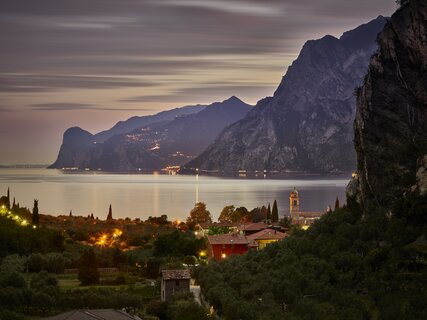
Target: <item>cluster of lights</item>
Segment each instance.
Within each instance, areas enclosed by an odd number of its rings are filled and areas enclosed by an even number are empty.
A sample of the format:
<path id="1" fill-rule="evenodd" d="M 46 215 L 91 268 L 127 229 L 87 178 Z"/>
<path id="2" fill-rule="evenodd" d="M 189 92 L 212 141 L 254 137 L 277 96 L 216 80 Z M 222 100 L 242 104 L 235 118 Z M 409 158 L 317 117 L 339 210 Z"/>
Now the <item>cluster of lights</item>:
<path id="1" fill-rule="evenodd" d="M 98 238 L 95 243 L 95 245 L 97 245 L 101 247 L 112 247 L 119 243 L 118 242 L 118 241 L 120 237 L 123 233 L 122 231 L 118 229 L 114 229 L 114 230 L 112 234 L 102 233 Z"/>
<path id="2" fill-rule="evenodd" d="M 7 209 L 5 205 L 2 205 L 0 208 L 0 214 L 6 217 L 15 221 L 16 221 L 16 223 L 24 227 L 29 225 L 29 222 L 25 219 L 24 219 L 17 215 L 12 214 L 12 212 Z M 37 226 L 33 225 L 33 229 L 36 229 L 36 227 Z"/>

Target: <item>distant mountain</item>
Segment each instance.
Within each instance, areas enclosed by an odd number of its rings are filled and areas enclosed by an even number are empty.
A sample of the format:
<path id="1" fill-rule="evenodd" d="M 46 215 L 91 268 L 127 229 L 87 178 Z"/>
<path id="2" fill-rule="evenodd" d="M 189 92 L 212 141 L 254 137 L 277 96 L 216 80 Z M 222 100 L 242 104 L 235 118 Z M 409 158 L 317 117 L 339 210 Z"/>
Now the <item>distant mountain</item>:
<path id="1" fill-rule="evenodd" d="M 180 108 L 176 108 L 171 110 L 163 111 L 154 115 L 144 116 L 138 116 L 132 117 L 127 120 L 119 122 L 111 128 L 93 135 L 79 127 L 73 127 L 66 130 L 63 136 L 63 142 L 56 161 L 48 168 L 79 168 L 82 163 L 85 162 L 89 155 L 88 155 L 94 144 L 101 143 L 115 135 L 130 132 L 144 126 L 160 123 L 165 123 L 173 120 L 178 117 L 187 115 L 201 111 L 207 106 L 205 105 L 197 105 L 195 106 L 185 106 Z"/>
<path id="2" fill-rule="evenodd" d="M 154 115 L 144 116 L 138 116 L 132 117 L 125 121 L 121 121 L 116 124 L 111 128 L 107 130 L 100 132 L 95 135 L 95 140 L 98 142 L 103 142 L 111 137 L 115 135 L 127 133 L 139 128 L 155 123 L 162 122 L 167 122 L 172 120 L 179 116 L 183 116 L 196 113 L 204 109 L 207 105 L 197 105 L 193 106 L 188 106 L 177 108 L 171 110 L 163 111 Z"/>
<path id="3" fill-rule="evenodd" d="M 75 168 L 82 169 L 89 168 L 93 170 L 101 169 L 107 171 L 114 171 L 127 172 L 139 170 L 146 171 L 160 170 L 166 166 L 182 165 L 203 151 L 218 135 L 225 127 L 241 119 L 253 108 L 234 96 L 222 102 L 217 102 L 202 108 L 199 112 L 175 117 L 169 121 L 161 121 L 158 116 L 152 122 L 130 131 L 112 136 L 106 140 L 100 139 L 98 135 L 94 136 L 79 128 L 71 128 L 64 133 L 64 139 L 57 160 L 50 168 Z"/>
<path id="4" fill-rule="evenodd" d="M 352 143 L 353 135 L 352 125 L 355 113 L 355 88 L 361 84 L 367 69 L 369 59 L 377 47 L 375 40 L 387 20 L 381 16 L 376 19 L 351 31 L 346 32 L 338 39 L 332 36 L 326 36 L 321 39 L 308 41 L 303 47 L 298 57 L 289 68 L 273 96 L 259 101 L 254 109 L 243 119 L 226 128 L 211 146 L 198 157 L 186 165 L 186 169 L 197 168 L 204 170 L 215 170 L 231 173 L 241 170 L 253 171 L 257 170 L 311 172 L 340 172 L 354 170 L 356 166 L 356 158 Z"/>

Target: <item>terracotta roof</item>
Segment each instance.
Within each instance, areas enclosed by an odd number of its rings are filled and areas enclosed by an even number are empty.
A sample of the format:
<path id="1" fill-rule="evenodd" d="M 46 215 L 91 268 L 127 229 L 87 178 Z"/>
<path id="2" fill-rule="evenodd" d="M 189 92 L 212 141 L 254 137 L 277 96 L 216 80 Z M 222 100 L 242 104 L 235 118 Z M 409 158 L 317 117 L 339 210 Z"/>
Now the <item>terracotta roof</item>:
<path id="1" fill-rule="evenodd" d="M 297 214 L 301 217 L 306 217 L 308 218 L 313 217 L 319 217 L 325 214 L 325 212 L 296 212 L 293 214 Z"/>
<path id="2" fill-rule="evenodd" d="M 245 236 L 238 234 L 229 233 L 229 234 L 216 235 L 212 235 L 208 236 L 208 241 L 211 245 L 218 244 L 248 244 L 249 242 Z"/>
<path id="3" fill-rule="evenodd" d="M 188 269 L 183 269 L 181 270 L 163 270 L 161 271 L 162 277 L 162 279 L 167 280 L 186 279 L 190 279 L 191 277 L 190 273 Z"/>
<path id="4" fill-rule="evenodd" d="M 76 310 L 50 317 L 43 319 L 50 320 L 131 320 L 129 319 L 137 320 L 141 318 L 128 314 L 120 310 L 106 309 L 101 309 L 99 310 Z"/>
<path id="5" fill-rule="evenodd" d="M 265 229 L 258 232 L 247 236 L 248 239 L 251 240 L 270 240 L 277 239 L 279 240 L 284 238 L 288 235 L 287 234 L 282 232 L 270 229 Z"/>
<path id="6" fill-rule="evenodd" d="M 241 226 L 243 228 L 240 230 L 249 231 L 258 231 L 269 228 L 269 227 L 274 226 L 280 226 L 276 223 L 274 223 L 268 224 L 263 221 L 254 223 L 246 224 L 245 224 Z"/>
<path id="7" fill-rule="evenodd" d="M 223 222 L 215 222 L 211 223 L 198 223 L 199 226 L 203 229 L 208 229 L 212 227 L 235 227 L 240 225 L 241 223 Z"/>

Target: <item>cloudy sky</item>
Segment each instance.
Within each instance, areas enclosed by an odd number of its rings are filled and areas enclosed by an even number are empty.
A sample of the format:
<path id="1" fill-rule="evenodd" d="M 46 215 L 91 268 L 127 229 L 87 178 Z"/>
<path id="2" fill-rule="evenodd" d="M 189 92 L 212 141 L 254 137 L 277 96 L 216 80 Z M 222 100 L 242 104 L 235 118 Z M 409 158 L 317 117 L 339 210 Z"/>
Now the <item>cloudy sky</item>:
<path id="1" fill-rule="evenodd" d="M 93 133 L 111 127 L 115 122 L 137 115 L 145 115 L 183 105 L 221 101 L 234 94 L 247 102 L 255 104 L 257 100 L 272 94 L 290 63 L 294 60 L 305 41 L 329 34 L 337 36 L 380 15 L 391 15 L 396 7 L 394 0 L 128 0 L 1 0 L 0 8 L 0 164 L 25 163 L 50 163 L 54 161 L 66 128 L 77 125 Z"/>

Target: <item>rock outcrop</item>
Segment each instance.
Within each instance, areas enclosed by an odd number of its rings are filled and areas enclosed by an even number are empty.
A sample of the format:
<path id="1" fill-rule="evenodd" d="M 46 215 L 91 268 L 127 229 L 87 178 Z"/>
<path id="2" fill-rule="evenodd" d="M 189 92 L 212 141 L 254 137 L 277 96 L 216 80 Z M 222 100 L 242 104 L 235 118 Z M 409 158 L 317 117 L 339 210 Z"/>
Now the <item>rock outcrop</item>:
<path id="1" fill-rule="evenodd" d="M 393 205 L 406 194 L 412 191 L 425 194 L 427 190 L 427 2 L 423 0 L 410 0 L 393 15 L 378 38 L 379 50 L 371 59 L 368 72 L 363 85 L 358 91 L 356 118 L 354 124 L 358 174 L 357 180 L 351 182 L 349 189 L 350 196 L 355 196 L 364 207 L 379 206 L 393 213 Z"/>
<path id="2" fill-rule="evenodd" d="M 308 41 L 304 46 L 298 58 L 289 68 L 281 83 L 273 96 L 259 101 L 255 108 L 243 119 L 225 129 L 214 143 L 196 159 L 187 164 L 185 168 L 194 168 L 231 173 L 241 170 L 253 171 L 264 170 L 286 172 L 290 171 L 309 172 L 349 172 L 356 168 L 356 159 L 352 141 L 353 137 L 352 125 L 355 113 L 355 103 L 354 88 L 361 84 L 367 68 L 370 57 L 377 47 L 375 40 L 387 20 L 382 16 L 374 20 L 351 31 L 344 33 L 340 39 L 330 36 L 317 40 Z"/>

